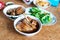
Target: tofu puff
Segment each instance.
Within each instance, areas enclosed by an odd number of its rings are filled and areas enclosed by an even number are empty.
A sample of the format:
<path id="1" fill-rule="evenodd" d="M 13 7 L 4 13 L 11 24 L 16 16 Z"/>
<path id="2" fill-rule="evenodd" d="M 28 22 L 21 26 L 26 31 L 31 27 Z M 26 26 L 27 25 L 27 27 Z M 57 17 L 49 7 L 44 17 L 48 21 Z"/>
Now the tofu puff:
<path id="1" fill-rule="evenodd" d="M 36 4 L 43 7 L 45 6 L 49 6 L 50 4 L 49 3 L 42 0 L 37 0 L 37 3 Z"/>
<path id="2" fill-rule="evenodd" d="M 28 16 L 27 19 L 25 18 L 21 20 L 21 22 L 17 23 L 16 27 L 18 30 L 22 32 L 25 32 L 25 33 L 32 33 L 32 32 L 36 32 L 38 30 L 39 25 L 37 21 L 30 18 Z M 28 19 L 28 20 L 27 20 Z"/>

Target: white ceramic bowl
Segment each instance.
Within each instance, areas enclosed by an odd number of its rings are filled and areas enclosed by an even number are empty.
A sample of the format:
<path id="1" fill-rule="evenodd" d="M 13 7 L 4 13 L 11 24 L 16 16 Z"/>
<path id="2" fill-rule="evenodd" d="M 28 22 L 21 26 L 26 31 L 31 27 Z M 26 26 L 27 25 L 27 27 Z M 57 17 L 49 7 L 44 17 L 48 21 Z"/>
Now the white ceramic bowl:
<path id="1" fill-rule="evenodd" d="M 43 9 L 39 8 L 42 12 L 43 13 L 44 12 L 49 13 L 52 20 L 50 23 L 46 24 L 42 24 L 42 25 L 47 26 L 54 25 L 57 21 L 56 17 L 50 12 Z M 33 7 L 30 7 L 26 8 L 26 9 L 25 13 L 29 15 L 32 14 L 28 11 Z"/>
<path id="2" fill-rule="evenodd" d="M 36 18 L 30 15 L 26 15 L 26 16 L 31 18 L 35 20 L 39 23 L 39 28 L 36 32 L 30 33 L 26 33 L 19 31 L 16 27 L 17 23 L 26 17 L 23 15 L 21 15 L 21 16 L 17 18 L 14 22 L 14 27 L 16 31 L 23 35 L 28 36 L 32 36 L 40 32 L 42 28 L 42 25 L 38 18 Z"/>
<path id="3" fill-rule="evenodd" d="M 21 5 L 17 5 L 15 4 L 13 5 L 8 5 L 8 6 L 4 8 L 3 13 L 9 18 L 13 20 L 14 20 L 18 17 L 21 15 L 14 16 L 10 15 L 7 14 L 7 12 L 8 10 L 16 8 L 21 7 L 25 10 L 25 7 Z"/>
<path id="4" fill-rule="evenodd" d="M 36 4 L 36 0 L 33 0 L 33 4 L 40 8 L 41 8 L 45 9 L 49 7 L 50 5 L 49 6 L 45 6 L 43 7 L 39 5 Z M 44 0 L 42 1 L 49 2 L 48 0 Z"/>

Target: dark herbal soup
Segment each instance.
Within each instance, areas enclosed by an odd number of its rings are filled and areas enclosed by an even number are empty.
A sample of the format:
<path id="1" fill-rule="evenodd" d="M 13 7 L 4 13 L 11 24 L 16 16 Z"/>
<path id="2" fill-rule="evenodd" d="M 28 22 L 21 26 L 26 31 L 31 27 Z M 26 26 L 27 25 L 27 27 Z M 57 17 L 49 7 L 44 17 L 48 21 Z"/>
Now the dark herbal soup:
<path id="1" fill-rule="evenodd" d="M 23 19 L 17 23 L 16 28 L 20 31 L 26 33 L 33 33 L 39 30 L 39 23 L 35 20 L 28 17 Z"/>

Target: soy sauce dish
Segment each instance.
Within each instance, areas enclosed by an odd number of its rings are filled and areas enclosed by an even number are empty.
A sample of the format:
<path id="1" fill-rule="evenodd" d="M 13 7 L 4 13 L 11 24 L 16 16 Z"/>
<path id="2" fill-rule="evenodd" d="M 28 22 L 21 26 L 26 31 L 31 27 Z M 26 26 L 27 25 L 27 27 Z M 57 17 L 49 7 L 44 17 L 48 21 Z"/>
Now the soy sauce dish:
<path id="1" fill-rule="evenodd" d="M 21 15 L 21 17 L 18 17 L 14 22 L 14 27 L 16 31 L 23 35 L 28 36 L 32 36 L 38 33 L 39 33 L 42 28 L 42 25 L 38 18 L 36 18 L 30 15 Z"/>
<path id="2" fill-rule="evenodd" d="M 14 20 L 18 17 L 25 12 L 25 7 L 21 5 L 17 5 L 15 4 L 13 5 L 8 5 L 8 6 L 4 8 L 3 13 L 9 18 L 13 20 Z"/>

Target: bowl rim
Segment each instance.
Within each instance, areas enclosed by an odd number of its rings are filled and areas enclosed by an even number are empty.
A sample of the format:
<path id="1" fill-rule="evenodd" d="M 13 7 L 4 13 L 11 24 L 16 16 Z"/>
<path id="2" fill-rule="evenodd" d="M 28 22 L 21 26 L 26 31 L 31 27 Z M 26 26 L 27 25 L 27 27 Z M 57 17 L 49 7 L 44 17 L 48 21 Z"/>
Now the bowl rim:
<path id="1" fill-rule="evenodd" d="M 19 17 L 14 21 L 14 28 L 15 28 L 15 30 L 19 33 L 26 36 L 32 36 L 36 34 L 41 31 L 42 28 L 42 23 L 39 20 L 39 19 L 30 15 L 25 15 L 31 18 L 36 20 L 40 25 L 39 25 L 39 29 L 37 31 L 33 33 L 25 33 L 18 30 L 16 27 L 17 22 L 20 21 L 20 20 L 25 18 L 24 15 L 21 15 L 21 17 Z M 24 18 L 22 18 L 23 16 Z M 32 17 L 33 17 L 33 18 Z M 21 19 L 20 18 L 21 18 Z M 37 21 L 38 20 L 38 21 Z"/>

